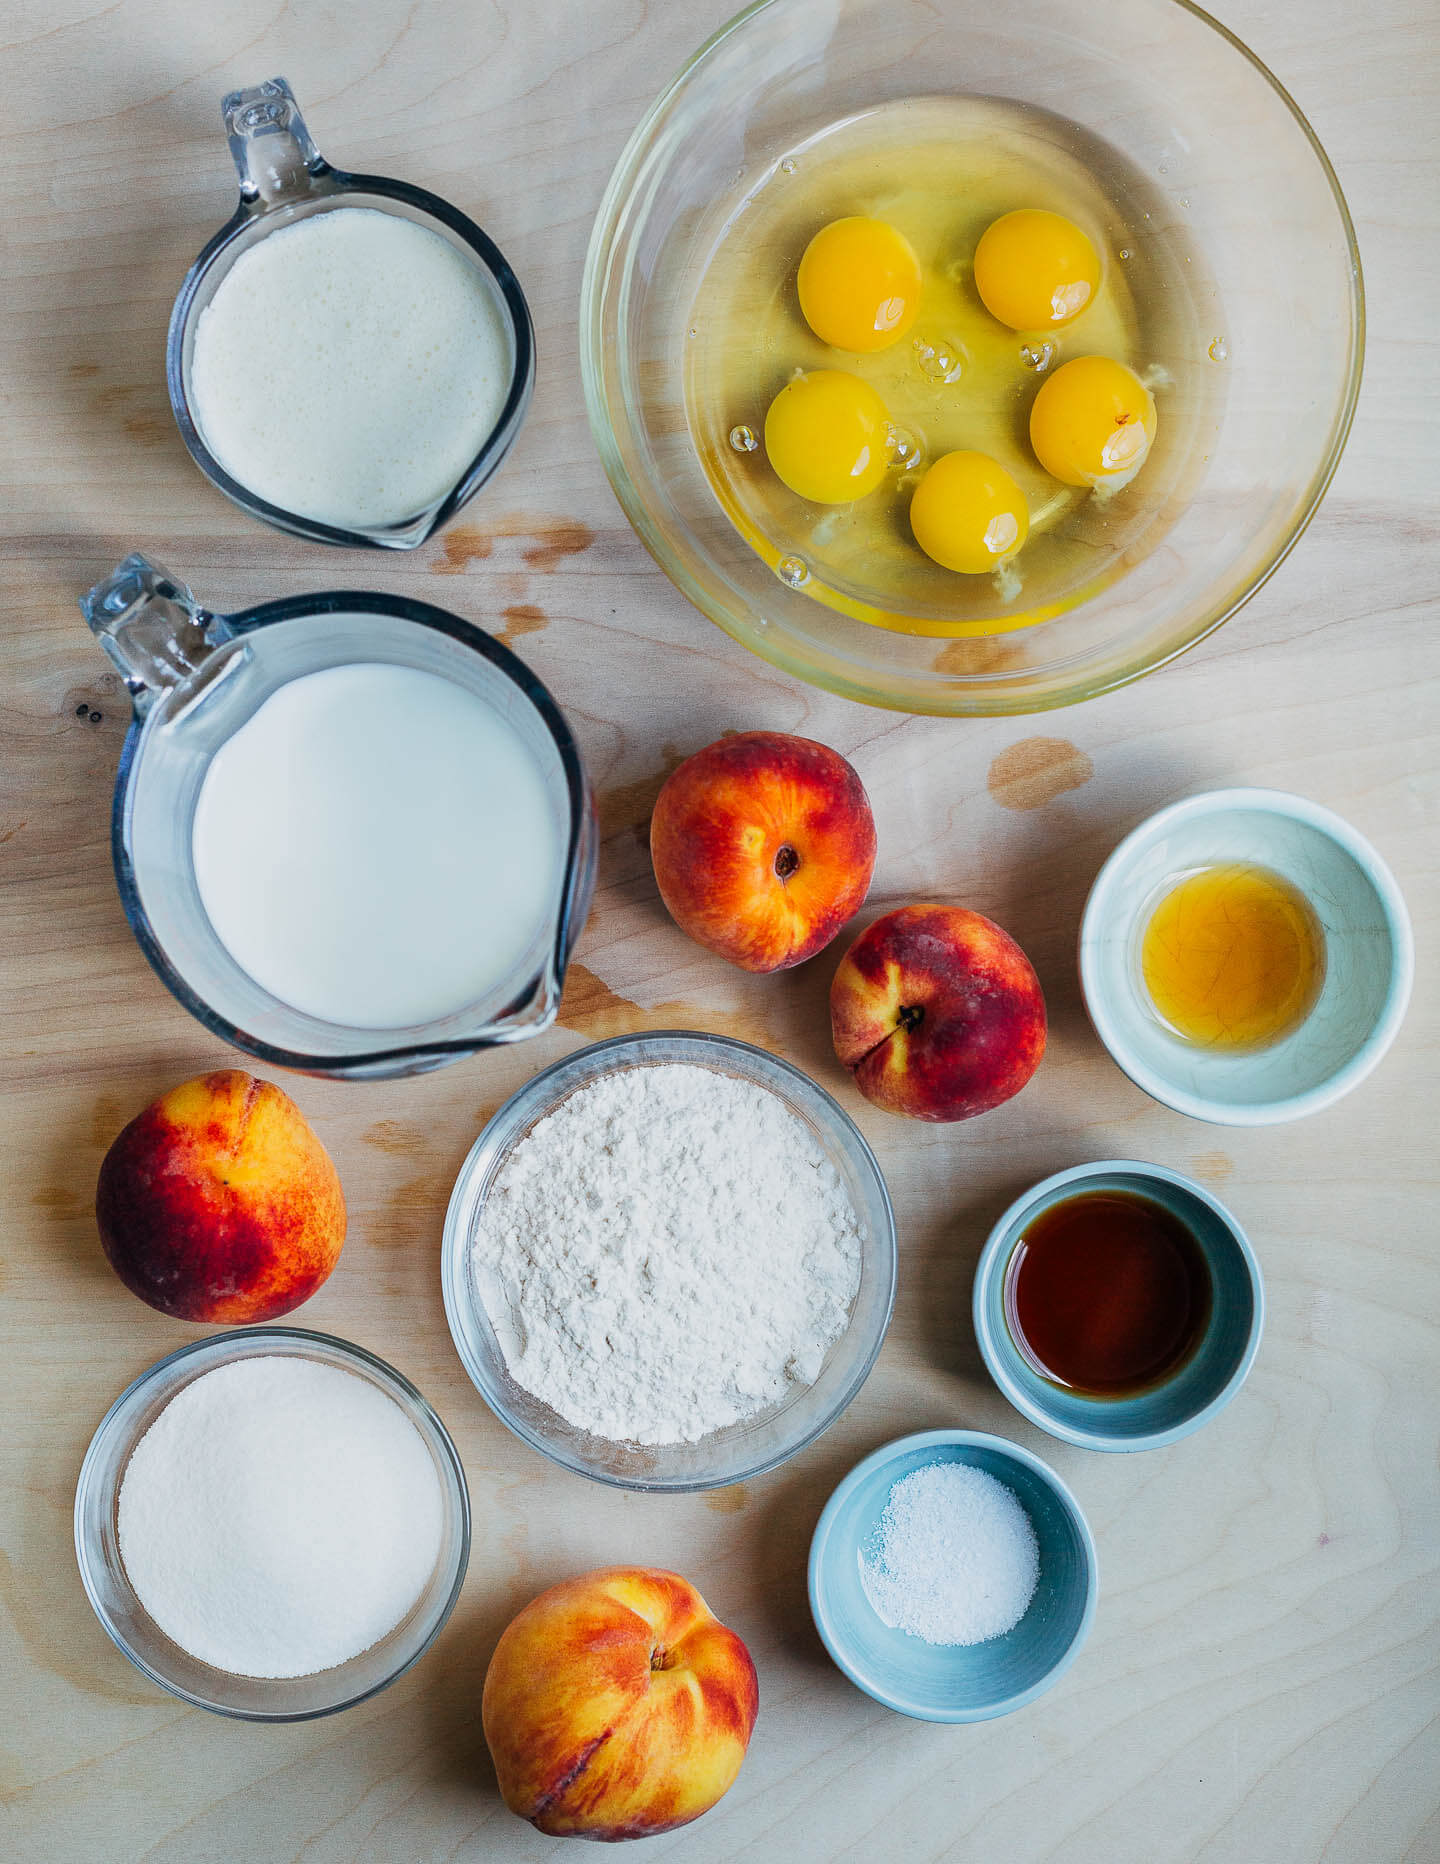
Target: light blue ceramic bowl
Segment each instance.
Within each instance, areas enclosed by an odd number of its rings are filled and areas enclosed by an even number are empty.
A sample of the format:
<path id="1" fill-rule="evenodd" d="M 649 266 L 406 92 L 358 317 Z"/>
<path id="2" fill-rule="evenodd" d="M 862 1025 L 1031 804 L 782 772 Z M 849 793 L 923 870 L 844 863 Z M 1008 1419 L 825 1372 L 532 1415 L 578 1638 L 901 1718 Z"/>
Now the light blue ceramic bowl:
<path id="1" fill-rule="evenodd" d="M 1160 1165 L 1109 1159 L 1079 1166 L 1045 1179 L 1012 1204 L 993 1229 L 977 1264 L 973 1293 L 973 1320 L 981 1355 L 1001 1391 L 1022 1414 L 1054 1436 L 1088 1449 L 1123 1452 L 1157 1448 L 1183 1438 L 1217 1415 L 1239 1391 L 1257 1354 L 1263 1328 L 1264 1298 L 1260 1270 L 1248 1240 L 1231 1212 L 1199 1185 Z M 1043 1210 L 1084 1190 L 1128 1191 L 1160 1202 L 1184 1224 L 1201 1248 L 1211 1275 L 1211 1313 L 1205 1333 L 1192 1354 L 1166 1379 L 1134 1397 L 1110 1398 L 1082 1395 L 1042 1376 L 1015 1344 L 1006 1315 L 1006 1281 L 1010 1260 L 1023 1233 Z"/>
<path id="2" fill-rule="evenodd" d="M 821 1515 L 812 1540 L 809 1564 L 809 1598 L 816 1628 L 835 1663 L 852 1682 L 883 1705 L 921 1720 L 950 1723 L 986 1720 L 1021 1708 L 1054 1684 L 1074 1660 L 1092 1624 L 1098 1591 L 1097 1559 L 1091 1531 L 1070 1490 L 1046 1464 L 1022 1447 L 988 1434 L 956 1429 L 921 1432 L 886 1445 L 861 1462 L 838 1486 Z M 1040 1545 L 1040 1578 L 1026 1616 L 1008 1634 L 971 1646 L 937 1646 L 886 1625 L 870 1605 L 861 1583 L 860 1558 L 874 1540 L 891 1489 L 902 1477 L 931 1464 L 950 1461 L 968 1463 L 1004 1482 L 1026 1508 Z"/>

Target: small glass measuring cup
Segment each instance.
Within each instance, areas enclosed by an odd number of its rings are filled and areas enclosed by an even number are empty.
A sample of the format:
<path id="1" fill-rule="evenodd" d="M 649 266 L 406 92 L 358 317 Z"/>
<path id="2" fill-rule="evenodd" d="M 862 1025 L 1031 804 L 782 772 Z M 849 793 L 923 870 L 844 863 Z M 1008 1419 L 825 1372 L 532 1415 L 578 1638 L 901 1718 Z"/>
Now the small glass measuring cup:
<path id="1" fill-rule="evenodd" d="M 111 847 L 122 904 L 141 949 L 174 996 L 215 1035 L 265 1061 L 300 1071 L 343 1078 L 379 1079 L 425 1072 L 483 1048 L 526 1038 L 548 1028 L 558 1012 L 565 971 L 593 893 L 599 839 L 592 793 L 570 728 L 547 690 L 518 657 L 491 636 L 436 606 L 382 593 L 347 591 L 286 598 L 225 616 L 200 608 L 188 588 L 144 556 L 132 553 L 81 600 L 84 617 L 125 680 L 135 712 L 117 770 Z M 193 820 L 201 785 L 213 755 L 283 684 L 330 667 L 375 661 L 437 674 L 476 695 L 513 729 L 534 754 L 565 855 L 549 924 L 540 927 L 519 962 L 486 996 L 434 1021 L 404 1029 L 347 1028 L 310 1015 L 276 998 L 241 968 L 212 927 L 199 894 L 192 853 Z"/>
<path id="2" fill-rule="evenodd" d="M 387 177 L 349 173 L 332 167 L 313 143 L 286 79 L 278 78 L 224 96 L 221 111 L 240 183 L 240 198 L 234 215 L 203 248 L 188 272 L 172 309 L 167 345 L 167 384 L 173 412 L 187 448 L 205 476 L 241 508 L 276 527 L 312 540 L 350 546 L 410 549 L 422 543 L 453 516 L 495 472 L 518 434 L 532 391 L 535 368 L 533 327 L 526 299 L 506 259 L 482 229 L 451 204 L 425 190 Z M 398 523 L 348 529 L 275 506 L 232 476 L 210 452 L 194 414 L 190 370 L 199 320 L 237 260 L 262 239 L 309 216 L 357 207 L 373 209 L 428 227 L 477 265 L 490 286 L 509 338 L 511 373 L 509 389 L 491 432 L 456 484 L 424 509 Z"/>

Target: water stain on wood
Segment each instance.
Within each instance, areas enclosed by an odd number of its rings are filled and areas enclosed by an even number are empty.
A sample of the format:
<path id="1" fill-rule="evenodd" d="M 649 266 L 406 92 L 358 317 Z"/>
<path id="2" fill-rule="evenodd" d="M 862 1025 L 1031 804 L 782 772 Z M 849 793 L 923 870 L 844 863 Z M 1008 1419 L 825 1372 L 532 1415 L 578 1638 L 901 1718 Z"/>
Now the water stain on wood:
<path id="1" fill-rule="evenodd" d="M 1044 736 L 1020 741 L 998 755 L 991 764 L 987 780 L 990 795 L 1001 806 L 1018 812 L 1041 808 L 1066 792 L 1083 786 L 1093 775 L 1092 760 L 1069 741 Z"/>
<path id="2" fill-rule="evenodd" d="M 6 843 L 26 827 L 26 820 L 21 820 L 0 831 L 0 845 Z"/>
<path id="3" fill-rule="evenodd" d="M 1007 636 L 977 636 L 957 638 L 946 643 L 936 654 L 932 663 L 934 670 L 957 677 L 973 677 L 1007 671 L 1022 666 L 1026 658 L 1025 650 L 1009 641 Z"/>
<path id="4" fill-rule="evenodd" d="M 362 1142 L 389 1155 L 398 1156 L 412 1155 L 425 1150 L 428 1136 L 419 1129 L 397 1120 L 385 1119 L 373 1124 L 362 1133 Z"/>
<path id="5" fill-rule="evenodd" d="M 513 645 L 517 637 L 543 630 L 548 624 L 549 618 L 543 609 L 534 604 L 520 603 L 506 607 L 503 611 L 505 626 L 498 637 L 505 645 Z"/>
<path id="6" fill-rule="evenodd" d="M 1190 1162 L 1191 1170 L 1196 1178 L 1205 1183 L 1216 1184 L 1225 1182 L 1233 1174 L 1234 1164 L 1230 1157 L 1222 1151 L 1215 1150 L 1192 1155 Z"/>
<path id="7" fill-rule="evenodd" d="M 648 842 L 648 823 L 661 789 L 669 777 L 684 759 L 684 754 L 672 743 L 666 743 L 661 749 L 661 762 L 658 768 L 633 781 L 611 786 L 600 793 L 597 803 L 602 838 L 606 839 L 627 829 L 635 831 L 643 842 Z"/>
<path id="8" fill-rule="evenodd" d="M 51 1186 L 35 1190 L 31 1195 L 31 1203 L 57 1221 L 69 1221 L 78 1217 L 90 1207 L 73 1189 Z"/>
<path id="9" fill-rule="evenodd" d="M 722 1515 L 732 1515 L 741 1512 L 747 1505 L 748 1497 L 745 1485 L 737 1483 L 724 1488 L 707 1491 L 705 1495 L 705 1505 L 711 1512 Z"/>
<path id="10" fill-rule="evenodd" d="M 100 366 L 93 362 L 79 362 L 69 365 L 68 374 L 76 380 L 83 380 L 92 378 L 99 374 Z"/>
<path id="11" fill-rule="evenodd" d="M 535 528 L 527 533 L 534 540 L 523 552 L 524 561 L 533 569 L 542 573 L 553 571 L 565 558 L 581 553 L 594 542 L 594 533 L 586 524 L 575 520 L 562 520 Z"/>
<path id="12" fill-rule="evenodd" d="M 164 444 L 175 430 L 168 405 L 160 401 L 150 385 L 139 387 L 118 382 L 96 387 L 91 398 L 92 404 L 98 413 L 109 418 L 119 418 L 125 433 L 140 446 L 153 446 Z M 72 365 L 71 374 L 78 379 L 87 379 L 99 371 L 94 365 Z"/>
<path id="13" fill-rule="evenodd" d="M 166 443 L 172 430 L 172 422 L 160 414 L 133 414 L 125 418 L 123 425 L 125 433 L 140 446 L 158 446 Z"/>
<path id="14" fill-rule="evenodd" d="M 395 1189 L 377 1215 L 366 1223 L 366 1240 L 382 1249 L 413 1251 L 418 1256 L 431 1245 L 439 1245 L 450 1187 L 432 1175 L 412 1178 Z"/>
<path id="15" fill-rule="evenodd" d="M 473 561 L 484 560 L 490 556 L 493 547 L 491 538 L 476 525 L 458 524 L 448 528 L 441 537 L 441 557 L 431 564 L 432 573 L 444 575 L 455 575 L 463 573 Z"/>
<path id="16" fill-rule="evenodd" d="M 92 1146 L 103 1151 L 108 1149 L 126 1123 L 124 1107 L 118 1097 L 105 1093 L 99 1097 L 94 1104 L 91 1115 L 90 1138 Z"/>
<path id="17" fill-rule="evenodd" d="M 724 1035 L 769 1049 L 776 1048 L 775 1038 L 761 1018 L 742 1009 L 715 1011 L 685 1000 L 668 1000 L 645 1009 L 611 989 L 604 981 L 582 964 L 570 964 L 558 1018 L 562 1026 L 596 1040 L 654 1029 L 689 1029 Z"/>
<path id="18" fill-rule="evenodd" d="M 497 540 L 520 540 L 521 556 L 528 571 L 547 574 L 565 560 L 586 550 L 594 541 L 594 532 L 586 525 L 575 519 L 546 519 L 514 514 L 499 518 L 483 529 L 475 524 L 451 525 L 441 538 L 441 556 L 430 565 L 433 573 L 445 575 L 462 574 L 472 562 L 490 558 Z"/>

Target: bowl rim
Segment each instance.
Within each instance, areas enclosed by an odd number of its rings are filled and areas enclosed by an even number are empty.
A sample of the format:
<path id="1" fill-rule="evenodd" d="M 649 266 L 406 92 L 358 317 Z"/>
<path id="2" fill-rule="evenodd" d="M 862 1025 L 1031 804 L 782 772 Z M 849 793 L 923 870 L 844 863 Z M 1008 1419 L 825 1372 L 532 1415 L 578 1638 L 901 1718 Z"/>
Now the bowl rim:
<path id="1" fill-rule="evenodd" d="M 657 1029 L 634 1032 L 584 1045 L 527 1079 L 486 1121 L 458 1171 L 446 1211 L 441 1246 L 442 1295 L 451 1338 L 466 1375 L 493 1414 L 522 1442 L 568 1472 L 627 1492 L 690 1493 L 725 1487 L 760 1476 L 788 1461 L 823 1435 L 852 1404 L 872 1371 L 889 1331 L 898 1280 L 898 1243 L 893 1208 L 883 1172 L 868 1141 L 847 1112 L 822 1085 L 795 1064 L 767 1049 L 727 1036 L 686 1029 Z M 679 1479 L 639 1480 L 599 1470 L 565 1454 L 545 1437 L 505 1411 L 493 1400 L 469 1351 L 463 1319 L 473 1305 L 467 1269 L 470 1228 L 476 1208 L 472 1187 L 495 1128 L 528 1096 L 537 1100 L 536 1121 L 558 1104 L 558 1096 L 536 1092 L 578 1063 L 599 1056 L 641 1053 L 658 1040 L 696 1041 L 712 1051 L 760 1057 L 764 1064 L 802 1081 L 828 1107 L 862 1174 L 872 1179 L 885 1220 L 872 1245 L 885 1284 L 883 1312 L 871 1344 L 830 1411 L 795 1443 L 721 1476 Z"/>
<path id="2" fill-rule="evenodd" d="M 1089 1522 L 1070 1488 L 1048 1463 L 1020 1444 L 992 1433 L 959 1428 L 939 1428 L 909 1434 L 880 1446 L 854 1466 L 830 1494 L 812 1535 L 806 1575 L 812 1619 L 826 1650 L 841 1672 L 858 1688 L 884 1706 L 915 1719 L 947 1725 L 992 1720 L 1022 1708 L 1053 1687 L 1074 1663 L 1092 1628 L 1097 1606 L 1099 1585 L 1098 1554 Z M 920 1449 L 957 1447 L 989 1449 L 1030 1470 L 1051 1490 L 1078 1531 L 1085 1571 L 1085 1598 L 1080 1621 L 1069 1644 L 1049 1670 L 1029 1686 L 987 1707 L 938 1709 L 872 1683 L 861 1672 L 837 1636 L 826 1605 L 826 1571 L 832 1532 L 858 1486 L 876 1471 Z"/>
<path id="3" fill-rule="evenodd" d="M 1306 797 L 1267 788 L 1240 786 L 1202 792 L 1173 802 L 1143 820 L 1120 841 L 1101 866 L 1087 896 L 1078 937 L 1078 959 L 1082 996 L 1095 1033 L 1119 1068 L 1149 1097 L 1187 1116 L 1213 1124 L 1241 1127 L 1269 1126 L 1303 1118 L 1338 1101 L 1371 1074 L 1394 1043 L 1408 1008 L 1414 977 L 1414 935 L 1405 899 L 1391 869 L 1373 845 L 1340 815 Z M 1302 823 L 1328 837 L 1349 855 L 1375 890 L 1390 937 L 1392 959 L 1386 994 L 1371 1031 L 1354 1054 L 1322 1082 L 1302 1092 L 1267 1101 L 1220 1101 L 1177 1085 L 1143 1060 L 1113 1012 L 1101 979 L 1100 953 L 1107 941 L 1101 924 L 1111 911 L 1110 894 L 1133 857 L 1176 824 L 1190 818 L 1244 812 L 1269 815 Z"/>
<path id="4" fill-rule="evenodd" d="M 74 1550 L 82 1584 L 94 1615 L 115 1646 L 148 1680 L 188 1704 L 231 1719 L 265 1724 L 305 1722 L 336 1714 L 373 1698 L 410 1670 L 438 1639 L 457 1603 L 468 1570 L 472 1525 L 468 1486 L 459 1452 L 439 1414 L 413 1383 L 378 1355 L 342 1337 L 311 1329 L 263 1324 L 231 1328 L 192 1341 L 159 1358 L 128 1383 L 107 1408 L 87 1446 L 77 1479 L 72 1513 Z M 216 1353 L 249 1341 L 231 1363 L 264 1353 L 259 1343 L 278 1339 L 322 1348 L 363 1365 L 393 1397 L 397 1393 L 415 1407 L 436 1438 L 459 1505 L 460 1526 L 449 1592 L 430 1632 L 398 1666 L 369 1687 L 322 1706 L 301 1710 L 243 1708 L 210 1700 L 167 1677 L 130 1646 L 100 1598 L 84 1527 L 83 1502 L 101 1478 L 98 1468 L 127 1405 L 177 1363 L 208 1352 Z M 116 1480 L 116 1494 L 129 1459 L 128 1454 Z M 251 1678 L 259 1684 L 291 1680 Z M 294 1357 L 310 1358 L 309 1352 L 297 1352 Z"/>
<path id="5" fill-rule="evenodd" d="M 1263 1337 L 1265 1316 L 1264 1284 L 1257 1258 L 1245 1231 L 1228 1208 L 1201 1185 L 1170 1168 L 1145 1161 L 1118 1158 L 1092 1161 L 1051 1174 L 1017 1197 L 994 1224 L 978 1259 L 973 1280 L 971 1308 L 975 1336 L 983 1361 L 997 1387 L 1016 1410 L 1053 1437 L 1084 1449 L 1109 1453 L 1134 1453 L 1165 1447 L 1193 1434 L 1227 1407 L 1250 1375 Z M 1239 1253 L 1251 1287 L 1252 1309 L 1246 1344 L 1238 1363 L 1219 1393 L 1175 1426 L 1119 1438 L 1058 1419 L 1012 1377 L 1004 1349 L 991 1328 L 986 1297 L 997 1273 L 1002 1271 L 1010 1253 L 1005 1241 L 1021 1220 L 1053 1205 L 1063 1193 L 1089 1180 L 1122 1174 L 1177 1187 L 1198 1200 L 1219 1220 Z"/>
<path id="6" fill-rule="evenodd" d="M 812 667 L 777 641 L 771 628 L 752 629 L 694 579 L 672 549 L 661 526 L 653 522 L 616 443 L 603 386 L 610 372 L 602 312 L 615 240 L 643 164 L 647 143 L 693 72 L 711 53 L 760 13 L 801 0 L 753 0 L 701 43 L 640 118 L 617 158 L 593 221 L 583 268 L 578 324 L 581 377 L 591 434 L 612 491 L 641 543 L 680 594 L 740 645 L 799 681 L 861 704 L 914 716 L 1029 716 L 1083 702 L 1125 686 L 1172 663 L 1228 621 L 1270 580 L 1305 534 L 1335 475 L 1352 427 L 1362 384 L 1366 342 L 1366 305 L 1362 263 L 1353 219 L 1333 164 L 1303 111 L 1275 74 L 1237 35 L 1193 0 L 1163 0 L 1212 30 L 1245 60 L 1287 110 L 1310 148 L 1330 193 L 1349 260 L 1350 345 L 1345 387 L 1338 401 L 1324 451 L 1295 505 L 1287 536 L 1260 569 L 1239 585 L 1229 584 L 1212 599 L 1186 637 L 1152 658 L 1134 659 L 1075 690 L 1035 695 L 964 694 L 964 704 L 946 703 L 944 694 L 879 695 L 863 681 Z"/>

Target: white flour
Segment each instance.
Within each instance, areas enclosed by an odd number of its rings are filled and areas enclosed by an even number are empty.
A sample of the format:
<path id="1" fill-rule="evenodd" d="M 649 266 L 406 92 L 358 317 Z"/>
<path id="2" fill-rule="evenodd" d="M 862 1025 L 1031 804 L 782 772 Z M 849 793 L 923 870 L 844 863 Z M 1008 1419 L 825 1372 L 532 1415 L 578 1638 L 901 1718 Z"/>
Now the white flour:
<path id="1" fill-rule="evenodd" d="M 793 1385 L 814 1382 L 828 1348 L 844 1330 L 861 1275 L 857 1218 L 842 1182 L 812 1130 L 769 1091 L 707 1068 L 666 1064 L 623 1068 L 580 1089 L 516 1144 L 488 1194 L 472 1245 L 474 1279 L 513 1378 L 573 1424 L 606 1439 L 652 1444 L 691 1441 L 771 1406 Z"/>

